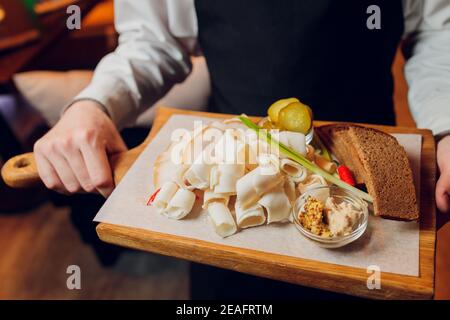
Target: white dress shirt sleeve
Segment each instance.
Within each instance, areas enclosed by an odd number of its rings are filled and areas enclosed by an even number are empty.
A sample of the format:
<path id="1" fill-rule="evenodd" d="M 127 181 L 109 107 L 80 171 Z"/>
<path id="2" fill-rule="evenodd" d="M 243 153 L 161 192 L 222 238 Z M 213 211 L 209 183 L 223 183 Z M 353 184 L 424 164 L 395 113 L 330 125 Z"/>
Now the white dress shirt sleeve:
<path id="1" fill-rule="evenodd" d="M 119 44 L 115 51 L 104 57 L 97 66 L 91 83 L 73 101 L 89 99 L 96 101 L 104 107 L 115 124 L 120 128 L 133 123 L 139 114 L 158 100 L 176 83 L 183 81 L 191 71 L 190 55 L 195 52 L 197 40 L 197 20 L 193 0 L 115 0 L 115 23 L 116 29 L 119 34 Z"/>
<path id="2" fill-rule="evenodd" d="M 405 18 L 405 44 L 404 48 L 405 54 L 408 59 L 405 66 L 405 73 L 409 88 L 408 97 L 411 111 L 418 127 L 431 129 L 435 135 L 445 132 L 450 130 L 450 0 L 405 0 L 404 4 Z"/>

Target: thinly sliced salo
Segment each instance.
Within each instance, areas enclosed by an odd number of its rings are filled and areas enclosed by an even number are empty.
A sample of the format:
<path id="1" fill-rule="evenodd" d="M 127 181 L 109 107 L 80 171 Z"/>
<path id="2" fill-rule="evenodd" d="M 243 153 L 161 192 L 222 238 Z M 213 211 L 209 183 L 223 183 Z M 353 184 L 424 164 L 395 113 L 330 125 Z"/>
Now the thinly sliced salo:
<path id="1" fill-rule="evenodd" d="M 209 216 L 217 234 L 223 237 L 227 237 L 237 232 L 237 227 L 232 215 L 227 205 L 222 202 L 218 201 L 213 201 L 207 204 L 207 208 Z"/>
<path id="2" fill-rule="evenodd" d="M 236 185 L 237 193 L 237 198 L 241 205 L 244 210 L 250 207 L 259 200 L 262 195 L 281 183 L 284 179 L 283 175 L 280 170 L 275 170 L 276 174 L 267 174 L 270 170 L 259 165 L 257 168 L 251 171 L 238 180 Z"/>
<path id="3" fill-rule="evenodd" d="M 217 180 L 214 186 L 214 192 L 218 193 L 235 194 L 237 181 L 245 174 L 245 144 L 235 139 L 232 132 L 227 131 L 216 146 L 215 151 L 219 162 L 214 172 Z"/>
<path id="4" fill-rule="evenodd" d="M 210 173 L 213 166 L 211 153 L 214 147 L 211 143 L 203 151 L 185 173 L 183 177 L 187 185 L 193 188 L 204 190 L 210 187 Z"/>
<path id="5" fill-rule="evenodd" d="M 261 225 L 265 223 L 266 219 L 262 206 L 256 203 L 252 206 L 244 210 L 241 206 L 240 202 L 236 200 L 235 207 L 235 211 L 237 223 L 240 228 L 246 228 Z"/>
<path id="6" fill-rule="evenodd" d="M 173 182 L 167 182 L 161 187 L 160 191 L 157 194 L 153 202 L 153 206 L 156 208 L 159 213 L 161 213 L 166 209 L 168 204 L 175 194 L 179 188 L 177 184 Z"/>
<path id="7" fill-rule="evenodd" d="M 209 189 L 204 191 L 203 202 L 203 209 L 206 209 L 209 203 L 214 202 L 221 202 L 225 204 L 226 205 L 228 205 L 229 200 L 230 196 L 225 194 L 218 194 L 214 192 L 215 191 Z"/>
<path id="8" fill-rule="evenodd" d="M 284 191 L 286 195 L 291 203 L 296 200 L 297 195 L 294 181 L 292 179 L 288 178 L 286 179 L 285 180 L 284 187 Z"/>
<path id="9" fill-rule="evenodd" d="M 278 131 L 271 130 L 271 134 L 275 140 L 279 141 L 280 142 L 295 151 L 305 156 L 307 152 L 306 147 L 306 142 L 305 135 L 301 133 L 297 132 L 287 131 Z"/>
<path id="10" fill-rule="evenodd" d="M 166 208 L 163 212 L 163 216 L 164 215 L 170 218 L 180 220 L 178 219 L 183 219 L 186 215 L 190 213 L 194 205 L 195 201 L 195 195 L 192 191 L 180 188 L 176 192 L 175 194 L 169 202 Z"/>
<path id="11" fill-rule="evenodd" d="M 291 205 L 289 200 L 284 191 L 283 185 L 265 194 L 258 202 L 258 203 L 266 209 L 267 213 L 267 221 L 269 224 L 275 222 L 284 222 L 288 221 L 291 213 Z"/>
<path id="12" fill-rule="evenodd" d="M 280 160 L 280 169 L 289 176 L 290 176 L 293 181 L 297 183 L 300 182 L 304 181 L 307 177 L 308 173 L 306 168 L 294 161 L 290 159 L 285 158 Z"/>

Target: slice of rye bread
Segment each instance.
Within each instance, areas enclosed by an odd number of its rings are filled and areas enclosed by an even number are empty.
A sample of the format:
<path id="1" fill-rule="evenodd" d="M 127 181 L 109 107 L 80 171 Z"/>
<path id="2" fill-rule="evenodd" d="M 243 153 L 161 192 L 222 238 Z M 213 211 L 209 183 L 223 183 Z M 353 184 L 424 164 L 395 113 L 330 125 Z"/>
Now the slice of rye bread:
<path id="1" fill-rule="evenodd" d="M 364 168 L 358 157 L 356 149 L 352 147 L 352 142 L 348 133 L 349 126 L 344 124 L 340 125 L 326 125 L 316 128 L 315 132 L 317 132 L 324 143 L 331 152 L 331 153 L 335 155 L 338 160 L 346 165 L 350 169 L 353 174 L 356 184 L 360 185 L 364 184 Z"/>
<path id="2" fill-rule="evenodd" d="M 345 140 L 345 147 L 334 147 L 334 149 L 339 149 L 338 153 L 345 155 L 340 159 L 338 154 L 334 155 L 346 165 L 345 159 L 351 158 L 354 176 L 362 176 L 368 191 L 374 200 L 374 213 L 385 218 L 401 220 L 418 220 L 419 214 L 412 172 L 406 152 L 394 137 L 381 131 L 363 126 L 339 124 L 327 126 L 318 130 L 326 145 L 330 144 L 330 149 L 333 153 L 333 147 L 340 140 L 329 142 L 337 135 L 341 135 L 340 139 Z"/>

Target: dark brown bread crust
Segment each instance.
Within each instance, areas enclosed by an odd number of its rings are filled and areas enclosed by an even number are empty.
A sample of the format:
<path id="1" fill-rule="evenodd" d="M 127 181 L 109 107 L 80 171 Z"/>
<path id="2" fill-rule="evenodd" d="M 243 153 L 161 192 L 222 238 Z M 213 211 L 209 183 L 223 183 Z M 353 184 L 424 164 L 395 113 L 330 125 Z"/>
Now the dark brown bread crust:
<path id="1" fill-rule="evenodd" d="M 319 127 L 315 130 L 327 147 L 336 157 L 340 162 L 344 163 L 352 172 L 357 185 L 361 185 L 365 183 L 364 174 L 364 169 L 356 153 L 356 149 L 352 147 L 352 142 L 348 133 L 349 129 L 349 125 L 341 124 L 339 125 L 327 125 Z"/>
<path id="2" fill-rule="evenodd" d="M 412 172 L 405 150 L 394 137 L 376 129 L 350 124 L 320 126 L 317 131 L 325 143 L 341 162 L 349 166 L 355 175 L 363 178 L 369 193 L 374 198 L 374 214 L 387 218 L 401 220 L 415 220 L 419 218 L 419 214 Z M 346 141 L 343 145 L 339 142 Z M 346 163 L 350 161 L 350 166 Z"/>

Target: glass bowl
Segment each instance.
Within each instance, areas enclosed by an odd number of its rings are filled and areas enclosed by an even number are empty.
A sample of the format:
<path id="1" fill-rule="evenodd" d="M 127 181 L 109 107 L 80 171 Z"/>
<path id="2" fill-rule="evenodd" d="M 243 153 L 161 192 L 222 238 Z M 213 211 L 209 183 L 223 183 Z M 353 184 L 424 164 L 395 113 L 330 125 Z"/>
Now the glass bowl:
<path id="1" fill-rule="evenodd" d="M 305 136 L 305 140 L 306 144 L 311 144 L 312 141 L 314 136 L 314 127 L 313 124 L 308 132 Z"/>
<path id="2" fill-rule="evenodd" d="M 359 197 L 347 190 L 336 186 L 320 186 L 322 187 L 313 188 L 302 194 L 296 201 L 294 205 L 294 212 L 293 216 L 294 224 L 301 234 L 320 247 L 329 248 L 338 248 L 346 245 L 358 239 L 363 235 L 367 228 L 369 211 L 367 203 Z M 347 202 L 353 206 L 355 210 L 360 210 L 362 213 L 358 222 L 356 223 L 353 231 L 347 234 L 340 236 L 329 237 L 329 238 L 320 236 L 315 234 L 303 227 L 298 218 L 298 214 L 309 196 L 312 196 L 324 202 L 328 196 L 333 197 L 337 203 Z"/>

